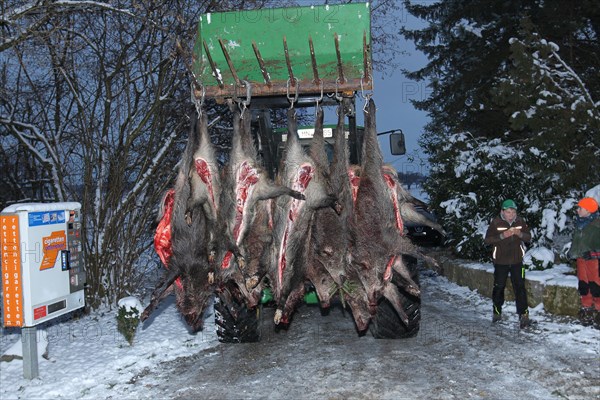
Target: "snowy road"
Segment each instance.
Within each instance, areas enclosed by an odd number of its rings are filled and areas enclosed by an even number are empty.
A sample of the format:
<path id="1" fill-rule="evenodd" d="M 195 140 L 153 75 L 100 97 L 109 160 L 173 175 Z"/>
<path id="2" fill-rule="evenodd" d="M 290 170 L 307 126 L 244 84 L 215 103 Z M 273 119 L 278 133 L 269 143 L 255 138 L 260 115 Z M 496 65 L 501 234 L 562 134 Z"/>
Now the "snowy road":
<path id="1" fill-rule="evenodd" d="M 276 332 L 272 330 L 272 309 L 265 309 L 262 342 L 253 344 L 224 344 L 204 350 L 195 355 L 163 363 L 156 369 L 140 373 L 131 383 L 152 392 L 156 398 L 207 398 L 224 399 L 250 398 L 291 399 L 322 398 L 334 399 L 359 398 L 461 399 L 472 398 L 495 399 L 551 398 L 588 399 L 600 398 L 600 352 L 597 332 L 533 310 L 532 315 L 540 321 L 537 332 L 523 332 L 517 329 L 513 303 L 507 303 L 506 312 L 510 317 L 497 326 L 490 325 L 490 301 L 476 293 L 449 283 L 444 277 L 422 276 L 423 301 L 421 330 L 416 338 L 401 340 L 375 340 L 368 334 L 362 337 L 357 335 L 350 316 L 337 307 L 328 316 L 321 316 L 319 308 L 304 306 L 299 309 L 288 331 Z"/>

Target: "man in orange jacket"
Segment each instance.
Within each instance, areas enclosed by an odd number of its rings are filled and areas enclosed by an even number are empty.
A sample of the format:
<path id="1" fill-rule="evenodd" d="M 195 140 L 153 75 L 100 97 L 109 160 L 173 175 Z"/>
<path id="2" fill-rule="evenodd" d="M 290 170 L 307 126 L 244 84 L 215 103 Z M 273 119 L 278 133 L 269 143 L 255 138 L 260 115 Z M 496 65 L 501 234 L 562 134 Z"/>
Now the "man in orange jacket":
<path id="1" fill-rule="evenodd" d="M 586 197 L 579 201 L 577 211 L 578 216 L 575 219 L 575 227 L 571 247 L 568 254 L 571 259 L 576 259 L 577 265 L 577 274 L 579 282 L 578 287 L 581 298 L 581 308 L 579 314 L 579 318 L 582 325 L 588 326 L 594 324 L 597 329 L 600 329 L 600 281 L 599 268 L 600 246 L 600 217 L 598 214 L 598 203 L 594 198 Z"/>

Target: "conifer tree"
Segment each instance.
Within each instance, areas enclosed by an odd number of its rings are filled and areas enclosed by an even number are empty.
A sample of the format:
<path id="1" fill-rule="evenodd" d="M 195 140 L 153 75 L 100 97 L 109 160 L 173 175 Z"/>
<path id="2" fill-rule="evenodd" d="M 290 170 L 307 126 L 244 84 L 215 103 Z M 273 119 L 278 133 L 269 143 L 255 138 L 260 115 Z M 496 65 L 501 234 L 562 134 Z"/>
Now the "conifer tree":
<path id="1" fill-rule="evenodd" d="M 461 255 L 473 258 L 482 258 L 487 254 L 481 242 L 485 227 L 503 199 L 514 198 L 523 206 L 520 210 L 534 227 L 535 244 L 548 245 L 553 239 L 555 231 L 565 226 L 565 217 L 574 199 L 599 182 L 598 147 L 598 114 L 600 82 L 597 78 L 600 66 L 599 51 L 600 8 L 596 1 L 571 2 L 567 11 L 559 0 L 514 2 L 473 0 L 467 1 L 444 0 L 431 4 L 404 2 L 410 13 L 429 22 L 425 29 L 403 31 L 406 38 L 414 40 L 416 47 L 428 56 L 429 62 L 424 68 L 408 73 L 409 77 L 429 81 L 431 96 L 423 101 L 415 101 L 416 107 L 429 113 L 431 119 L 420 141 L 431 161 L 430 178 L 426 185 L 433 205 L 437 208 Z"/>

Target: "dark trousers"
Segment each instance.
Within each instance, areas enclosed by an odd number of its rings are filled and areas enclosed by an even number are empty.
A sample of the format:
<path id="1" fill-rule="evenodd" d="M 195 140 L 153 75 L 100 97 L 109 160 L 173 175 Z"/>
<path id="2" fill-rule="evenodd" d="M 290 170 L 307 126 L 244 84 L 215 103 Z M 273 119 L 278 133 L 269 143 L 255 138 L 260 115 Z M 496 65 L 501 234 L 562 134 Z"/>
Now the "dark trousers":
<path id="1" fill-rule="evenodd" d="M 494 283 L 492 297 L 495 314 L 501 314 L 505 297 L 504 295 L 507 279 L 510 272 L 511 282 L 515 296 L 517 313 L 520 315 L 527 314 L 528 310 L 527 301 L 527 295 L 525 287 L 525 270 L 520 262 L 519 264 L 505 265 L 494 264 Z"/>

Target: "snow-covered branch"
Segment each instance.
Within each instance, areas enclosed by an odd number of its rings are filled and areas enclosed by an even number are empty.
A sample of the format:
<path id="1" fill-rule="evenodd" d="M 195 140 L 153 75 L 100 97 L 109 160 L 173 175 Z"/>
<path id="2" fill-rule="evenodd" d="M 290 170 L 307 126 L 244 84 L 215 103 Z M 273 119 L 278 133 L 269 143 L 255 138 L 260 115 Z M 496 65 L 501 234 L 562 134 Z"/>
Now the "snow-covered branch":
<path id="1" fill-rule="evenodd" d="M 38 161 L 49 169 L 52 179 L 55 194 L 58 201 L 65 201 L 64 188 L 61 182 L 60 166 L 61 162 L 58 158 L 56 151 L 48 142 L 44 134 L 35 126 L 31 124 L 13 120 L 0 116 L 0 124 L 7 126 L 12 134 Z M 45 157 L 35 145 L 36 142 L 41 143 L 44 150 L 50 155 Z M 25 131 L 33 132 L 33 136 L 27 135 Z"/>
<path id="2" fill-rule="evenodd" d="M 15 30 L 16 32 L 11 33 L 0 42 L 0 52 L 15 46 L 27 40 L 38 32 L 50 19 L 52 15 L 69 12 L 78 11 L 106 11 L 118 13 L 134 18 L 136 15 L 128 9 L 116 7 L 109 3 L 94 1 L 77 1 L 57 0 L 53 1 L 43 0 L 31 1 L 8 10 L 7 12 L 0 16 L 0 22 L 5 28 Z M 30 18 L 34 20 L 30 24 L 23 27 L 19 26 L 22 21 Z"/>
<path id="3" fill-rule="evenodd" d="M 578 85 L 586 99 L 590 104 L 595 113 L 598 114 L 598 110 L 596 103 L 593 99 L 585 84 L 578 75 L 560 56 L 557 52 L 553 50 L 552 54 L 569 73 L 571 77 L 576 81 Z M 597 115 L 598 118 L 600 115 Z"/>

